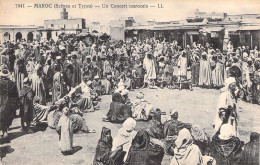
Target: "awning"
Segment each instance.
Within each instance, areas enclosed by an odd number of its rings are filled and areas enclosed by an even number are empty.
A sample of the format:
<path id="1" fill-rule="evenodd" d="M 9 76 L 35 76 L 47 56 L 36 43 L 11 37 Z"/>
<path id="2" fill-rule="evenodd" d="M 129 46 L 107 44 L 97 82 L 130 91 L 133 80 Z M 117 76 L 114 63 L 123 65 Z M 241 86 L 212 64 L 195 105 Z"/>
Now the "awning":
<path id="1" fill-rule="evenodd" d="M 260 26 L 244 26 L 239 28 L 240 31 L 253 30 L 260 30 Z"/>
<path id="2" fill-rule="evenodd" d="M 199 35 L 199 32 L 197 31 L 187 31 L 186 33 L 189 35 Z"/>
<path id="3" fill-rule="evenodd" d="M 218 32 L 224 29 L 223 27 L 206 27 L 208 28 L 203 28 L 202 31 L 205 32 L 211 33 L 212 32 Z"/>

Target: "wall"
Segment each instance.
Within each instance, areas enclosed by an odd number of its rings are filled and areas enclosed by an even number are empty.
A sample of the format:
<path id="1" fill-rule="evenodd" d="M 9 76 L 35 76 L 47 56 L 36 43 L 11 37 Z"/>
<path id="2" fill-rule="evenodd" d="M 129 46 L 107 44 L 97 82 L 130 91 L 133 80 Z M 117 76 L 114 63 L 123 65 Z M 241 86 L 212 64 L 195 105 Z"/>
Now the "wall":
<path id="1" fill-rule="evenodd" d="M 112 40 L 124 40 L 124 27 L 110 27 L 110 35 Z"/>
<path id="2" fill-rule="evenodd" d="M 45 28 L 58 29 L 64 28 L 67 29 L 84 29 L 85 27 L 84 19 L 57 19 L 53 20 L 44 20 L 44 26 Z"/>

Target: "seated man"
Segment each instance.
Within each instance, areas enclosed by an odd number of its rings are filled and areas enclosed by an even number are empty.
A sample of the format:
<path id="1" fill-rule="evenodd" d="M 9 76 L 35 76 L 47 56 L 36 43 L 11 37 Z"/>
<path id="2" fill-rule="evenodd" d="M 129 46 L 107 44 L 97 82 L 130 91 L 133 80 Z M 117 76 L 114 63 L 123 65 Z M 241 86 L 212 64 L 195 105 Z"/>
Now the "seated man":
<path id="1" fill-rule="evenodd" d="M 184 123 L 180 121 L 178 121 L 178 112 L 176 111 L 172 111 L 170 114 L 171 118 L 164 123 L 164 138 L 172 137 L 176 137 L 175 139 L 177 138 L 179 131 L 184 128 L 191 129 L 191 124 L 187 123 Z"/>
<path id="2" fill-rule="evenodd" d="M 48 125 L 50 128 L 57 129 L 58 124 L 62 114 L 62 109 L 65 107 L 69 107 L 69 103 L 70 101 L 68 96 L 66 96 L 56 102 L 55 102 L 54 106 L 50 108 L 50 112 L 51 111 L 48 115 L 47 120 L 48 118 Z M 75 107 L 71 107 L 69 108 L 71 113 L 70 117 L 72 121 L 73 131 L 75 133 L 79 132 L 90 133 L 95 133 L 95 130 L 90 130 L 86 124 L 86 123 L 82 116 L 84 116 L 83 115 L 79 109 Z"/>
<path id="3" fill-rule="evenodd" d="M 241 164 L 250 165 L 248 164 L 253 165 L 259 165 L 259 153 L 260 141 L 259 143 L 260 138 L 260 134 L 255 132 L 252 132 L 250 135 L 250 140 L 249 142 L 245 144 L 244 150 L 242 154 L 242 160 Z"/>
<path id="4" fill-rule="evenodd" d="M 72 89 L 68 95 L 71 99 L 74 104 L 77 104 L 79 109 L 84 112 L 92 112 L 94 111 L 96 107 L 93 107 L 96 105 L 93 105 L 93 96 L 91 94 L 91 84 L 92 82 L 85 79 L 79 84 L 79 85 Z"/>
<path id="5" fill-rule="evenodd" d="M 171 161 L 170 165 L 196 165 L 211 164 L 216 164 L 215 159 L 209 156 L 203 156 L 200 151 L 199 147 L 195 144 L 194 143 L 192 136 L 189 130 L 185 128 L 180 131 L 178 136 L 175 142 L 176 146 L 174 150 L 174 156 Z"/>
<path id="6" fill-rule="evenodd" d="M 161 122 L 161 110 L 157 108 L 156 110 L 151 110 L 150 114 L 148 118 L 148 126 L 147 131 L 152 138 L 159 139 L 159 140 L 163 139 L 163 126 Z"/>
<path id="7" fill-rule="evenodd" d="M 187 123 L 184 123 L 180 121 L 178 121 L 178 112 L 176 111 L 171 111 L 170 115 L 170 119 L 169 119 L 165 122 L 163 126 L 164 130 L 163 135 L 166 141 L 165 142 L 165 150 L 167 154 L 173 155 L 173 150 L 175 147 L 175 141 L 179 133 L 183 128 L 190 129 L 191 129 L 191 124 Z"/>
<path id="8" fill-rule="evenodd" d="M 132 114 L 133 116 L 132 117 L 136 120 L 144 120 L 144 121 L 148 120 L 148 117 L 152 108 L 154 107 L 145 100 L 144 99 L 144 94 L 141 92 L 139 92 L 136 97 L 136 99 L 132 104 L 132 110 L 133 114 Z"/>
<path id="9" fill-rule="evenodd" d="M 127 118 L 132 116 L 131 108 L 132 107 L 126 104 L 125 104 L 120 93 L 114 93 L 112 97 L 112 103 L 110 104 L 110 108 L 107 114 L 107 118 L 104 120 L 114 123 L 120 123 L 124 122 Z"/>
<path id="10" fill-rule="evenodd" d="M 211 147 L 212 155 L 216 160 L 217 164 L 226 165 L 234 165 L 238 164 L 239 160 L 240 157 L 242 152 L 242 148 L 244 144 L 239 138 L 234 135 L 236 134 L 234 131 L 232 125 L 228 124 L 224 124 L 220 127 L 220 131 L 217 132 L 212 138 Z"/>
<path id="11" fill-rule="evenodd" d="M 93 165 L 106 165 L 119 164 L 123 164 L 123 161 L 125 153 L 126 152 L 122 151 L 122 146 L 117 147 L 115 150 L 116 151 L 111 151 L 112 147 L 113 139 L 111 135 L 111 131 L 109 128 L 103 127 L 102 129 L 101 136 L 99 140 L 96 148 L 96 152 L 95 157 L 93 163 Z"/>
<path id="12" fill-rule="evenodd" d="M 160 165 L 164 156 L 164 151 L 162 147 L 150 141 L 150 137 L 147 131 L 143 130 L 140 130 L 136 135 L 132 142 L 127 158 L 125 162 L 125 165 Z"/>

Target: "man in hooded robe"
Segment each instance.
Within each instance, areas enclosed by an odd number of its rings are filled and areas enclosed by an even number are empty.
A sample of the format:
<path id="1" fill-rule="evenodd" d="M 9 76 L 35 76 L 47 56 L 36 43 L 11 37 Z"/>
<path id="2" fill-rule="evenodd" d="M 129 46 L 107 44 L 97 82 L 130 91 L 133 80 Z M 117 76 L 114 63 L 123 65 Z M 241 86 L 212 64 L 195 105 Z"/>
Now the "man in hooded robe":
<path id="1" fill-rule="evenodd" d="M 212 75 L 211 66 L 209 60 L 207 60 L 207 56 L 206 52 L 203 52 L 202 55 L 202 60 L 200 62 L 200 68 L 199 81 L 199 85 L 205 85 L 209 87 L 211 85 L 212 81 Z"/>
<path id="2" fill-rule="evenodd" d="M 111 151 L 112 147 L 113 139 L 111 135 L 111 131 L 109 128 L 103 127 L 101 132 L 101 136 L 98 142 L 96 149 L 96 153 L 94 158 L 93 165 L 112 165 L 123 164 L 123 158 L 125 154 L 126 153 L 122 151 L 122 147 L 120 146 L 116 148 L 114 152 Z"/>
<path id="3" fill-rule="evenodd" d="M 146 53 L 146 57 L 145 57 L 143 62 L 143 66 L 145 70 L 144 81 L 144 87 L 146 83 L 147 84 L 149 83 L 147 82 L 151 79 L 156 79 L 156 76 L 155 63 L 152 57 L 152 54 L 148 53 Z"/>
<path id="4" fill-rule="evenodd" d="M 132 118 L 130 117 L 126 119 L 122 125 L 123 126 L 119 129 L 117 134 L 113 141 L 112 148 L 111 150 L 114 151 L 119 147 L 121 146 L 122 147 L 124 152 L 126 153 L 124 157 L 124 160 L 125 162 L 128 156 L 128 153 L 132 143 L 132 140 L 135 138 L 136 134 L 135 128 L 136 126 L 136 121 Z"/>
<path id="5" fill-rule="evenodd" d="M 202 155 L 198 146 L 194 144 L 194 142 L 191 134 L 189 130 L 185 128 L 180 131 L 178 136 L 175 142 L 176 146 L 174 150 L 174 156 L 171 161 L 170 165 L 199 165 L 206 164 L 209 162 L 213 163 L 214 162 L 215 162 L 214 158 L 207 156 L 202 156 Z"/>
<path id="6" fill-rule="evenodd" d="M 18 101 L 18 94 L 15 82 L 11 81 L 8 77 L 9 75 L 9 71 L 6 69 L 1 69 L 0 74 L 0 129 L 3 133 L 3 137 L 7 137 L 8 136 L 7 131 L 13 120 L 15 116 L 15 112 L 18 107 L 14 107 L 16 106 L 14 100 L 17 99 Z"/>
<path id="7" fill-rule="evenodd" d="M 144 98 L 144 94 L 141 92 L 139 92 L 136 97 L 136 100 L 133 101 L 132 106 L 132 117 L 136 120 L 144 120 L 144 121 L 148 120 L 148 116 L 149 116 L 151 109 L 152 111 L 153 106 L 147 102 Z"/>
<path id="8" fill-rule="evenodd" d="M 138 131 L 135 137 L 132 142 L 132 144 L 129 151 L 128 156 L 125 162 L 125 165 L 160 165 L 164 156 L 164 150 L 161 146 L 150 141 L 150 137 L 147 131 L 143 130 L 139 130 L 141 131 Z"/>
<path id="9" fill-rule="evenodd" d="M 232 125 L 228 124 L 223 124 L 220 129 L 220 131 L 215 134 L 212 138 L 211 146 L 211 150 L 212 156 L 216 159 L 216 163 L 218 164 L 225 165 L 237 165 L 240 160 L 240 159 L 242 152 L 242 147 L 244 146 L 244 142 L 240 141 L 240 140 L 236 135 L 232 127 Z"/>

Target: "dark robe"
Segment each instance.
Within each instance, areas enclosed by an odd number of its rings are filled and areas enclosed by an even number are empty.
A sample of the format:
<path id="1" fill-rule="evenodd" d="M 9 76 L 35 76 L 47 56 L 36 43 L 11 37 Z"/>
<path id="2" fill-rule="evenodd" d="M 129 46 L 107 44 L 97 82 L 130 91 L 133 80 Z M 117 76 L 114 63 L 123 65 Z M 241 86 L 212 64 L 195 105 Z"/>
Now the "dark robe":
<path id="1" fill-rule="evenodd" d="M 200 67 L 200 63 L 198 62 L 194 62 L 193 64 L 192 62 L 191 70 L 192 80 L 192 84 L 198 84 L 199 83 L 199 79 Z"/>
<path id="2" fill-rule="evenodd" d="M 241 164 L 246 165 L 259 165 L 259 159 L 260 161 L 259 157 L 260 151 L 259 153 L 260 141 L 259 143 L 260 138 L 260 134 L 255 132 L 252 132 L 250 136 L 250 142 L 249 142 L 246 144 L 245 145 L 244 150 L 242 154 L 242 160 Z"/>
<path id="3" fill-rule="evenodd" d="M 93 165 L 119 165 L 123 164 L 123 161 L 124 155 L 123 151 L 119 151 L 114 158 L 111 158 L 110 156 L 112 153 L 112 151 L 111 151 L 113 139 L 111 135 L 111 131 L 109 128 L 103 127 L 102 129 L 101 136 L 99 140 L 96 148 L 96 152 L 95 157 L 93 163 Z"/>
<path id="4" fill-rule="evenodd" d="M 147 131 L 143 130 L 142 130 L 138 132 L 132 142 L 132 144 L 129 150 L 128 156 L 125 162 L 125 165 L 160 165 L 164 156 L 164 149 L 160 146 L 156 144 L 152 143 L 151 144 L 150 137 Z"/>
<path id="5" fill-rule="evenodd" d="M 9 78 L 5 77 L 0 77 L 0 130 L 7 131 L 7 130 L 12 123 L 13 120 L 15 116 L 16 109 L 18 109 L 17 104 L 15 104 L 19 102 L 15 102 L 15 99 L 18 100 L 18 94 L 15 82 L 11 81 Z"/>
<path id="6" fill-rule="evenodd" d="M 73 60 L 72 66 L 73 64 L 73 68 L 72 79 L 71 86 L 74 87 L 81 83 L 81 69 L 80 62 L 77 58 L 74 62 Z"/>
<path id="7" fill-rule="evenodd" d="M 168 136 L 178 136 L 179 131 L 184 128 L 191 129 L 191 124 L 185 123 L 181 123 L 183 122 L 173 119 L 169 120 L 164 123 L 164 137 L 166 138 Z"/>
<path id="8" fill-rule="evenodd" d="M 147 130 L 149 134 L 152 138 L 161 139 L 163 139 L 163 126 L 161 122 L 161 111 L 158 111 L 158 110 L 154 112 L 150 112 L 150 114 L 153 113 L 152 119 L 148 121 L 148 125 Z"/>
<path id="9" fill-rule="evenodd" d="M 212 153 L 212 157 L 214 157 L 217 163 L 217 164 L 226 165 L 234 165 L 238 164 L 239 158 L 241 155 L 243 144 L 238 137 L 233 137 L 227 140 L 223 140 L 218 137 L 218 134 L 217 134 L 213 136 L 211 144 L 210 143 Z"/>
<path id="10" fill-rule="evenodd" d="M 33 121 L 33 117 L 34 111 L 33 101 L 35 94 L 35 93 L 30 86 L 25 85 L 21 91 L 20 94 L 20 113 L 21 119 L 23 122 L 27 122 L 28 123 L 32 121 Z"/>
<path id="11" fill-rule="evenodd" d="M 107 117 L 111 122 L 120 123 L 124 122 L 127 118 L 132 116 L 131 107 L 131 106 L 124 104 L 124 102 L 121 95 L 118 93 L 114 93 L 114 95 L 112 97 L 112 103 L 110 104 L 110 108 L 107 114 Z"/>

